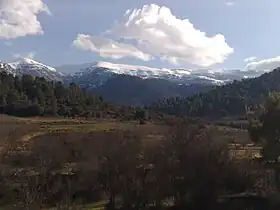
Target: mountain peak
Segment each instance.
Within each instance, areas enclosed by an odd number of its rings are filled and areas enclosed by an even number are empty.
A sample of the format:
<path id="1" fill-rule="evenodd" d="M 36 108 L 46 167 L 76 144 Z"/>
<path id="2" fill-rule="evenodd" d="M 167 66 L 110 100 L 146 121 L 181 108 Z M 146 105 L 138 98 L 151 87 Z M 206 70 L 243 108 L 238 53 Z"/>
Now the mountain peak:
<path id="1" fill-rule="evenodd" d="M 50 70 L 48 71 L 56 72 L 56 69 L 52 67 L 46 65 L 32 59 L 25 57 L 21 57 L 16 61 L 8 64 L 13 68 L 16 69 L 20 68 L 20 66 L 25 65 L 30 65 L 34 66 L 38 68 L 42 68 Z"/>
<path id="2" fill-rule="evenodd" d="M 32 59 L 24 57 L 20 57 L 15 61 L 7 64 L 10 66 L 10 69 L 5 68 L 5 71 L 14 75 L 21 75 L 25 74 L 33 76 L 42 77 L 43 77 L 48 80 L 52 80 L 61 81 L 62 79 L 63 74 L 59 72 L 57 72 L 55 68 L 46 65 Z"/>

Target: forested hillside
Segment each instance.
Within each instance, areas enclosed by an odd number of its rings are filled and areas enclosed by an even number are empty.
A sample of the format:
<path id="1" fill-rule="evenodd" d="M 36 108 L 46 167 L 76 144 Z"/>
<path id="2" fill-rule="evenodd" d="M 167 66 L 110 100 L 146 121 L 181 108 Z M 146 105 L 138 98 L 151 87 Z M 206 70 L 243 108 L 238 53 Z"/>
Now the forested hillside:
<path id="1" fill-rule="evenodd" d="M 172 98 L 165 100 L 160 101 L 152 106 L 153 109 L 159 111 L 164 112 L 169 114 L 189 116 L 196 117 L 215 117 L 213 118 L 228 116 L 241 116 L 245 114 L 247 106 L 264 102 L 264 100 L 268 97 L 269 93 L 274 92 L 280 92 L 280 67 L 269 73 L 264 74 L 257 78 L 253 78 L 240 81 L 234 81 L 233 83 L 218 87 L 215 88 L 209 92 L 196 94 L 192 96 L 185 98 Z"/>
<path id="2" fill-rule="evenodd" d="M 0 72 L 0 113 L 18 116 L 28 116 L 51 115 L 70 116 L 72 117 L 77 116 L 104 117 L 107 115 L 118 115 L 122 114 L 125 109 L 122 109 L 123 111 L 117 110 L 119 108 L 104 102 L 102 98 L 98 96 L 94 96 L 80 89 L 80 87 L 72 83 L 68 86 L 64 86 L 61 82 L 51 82 L 39 77 L 33 77 L 29 75 L 24 75 L 21 77 L 15 77 L 4 72 Z"/>
<path id="3" fill-rule="evenodd" d="M 137 106 L 150 105 L 155 102 L 162 99 L 172 97 L 186 97 L 198 92 L 209 90 L 213 87 L 208 84 L 204 84 L 178 85 L 178 84 L 167 80 L 159 79 L 143 79 L 139 77 L 126 75 L 118 75 L 112 78 L 111 78 L 99 87 L 92 89 L 93 93 L 100 95 L 107 101 L 114 103 L 125 105 Z"/>

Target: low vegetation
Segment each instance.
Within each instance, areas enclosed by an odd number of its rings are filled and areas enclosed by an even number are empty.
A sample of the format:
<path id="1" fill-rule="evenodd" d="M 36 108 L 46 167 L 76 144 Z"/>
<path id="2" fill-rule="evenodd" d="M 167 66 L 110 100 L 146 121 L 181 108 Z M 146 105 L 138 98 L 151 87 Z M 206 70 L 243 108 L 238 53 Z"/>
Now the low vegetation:
<path id="1" fill-rule="evenodd" d="M 23 125 L 30 124 L 39 125 L 40 129 L 45 131 L 44 135 L 32 136 L 28 141 L 24 141 L 16 135 L 10 135 L 1 152 L 1 205 L 6 209 L 127 209 L 207 209 L 237 209 L 245 209 L 249 206 L 248 202 L 234 202 L 236 205 L 228 206 L 228 200 L 235 200 L 226 196 L 253 190 L 257 182 L 255 171 L 264 170 L 258 163 L 243 159 L 228 158 L 228 147 L 229 135 L 235 136 L 238 130 L 229 128 L 205 125 L 201 123 L 182 121 L 173 125 L 149 123 L 139 126 L 139 122 L 101 121 L 94 121 L 78 120 L 73 122 L 62 119 L 31 118 L 27 119 L 2 116 L 7 122 L 19 122 Z M 68 129 L 64 132 L 58 129 L 54 131 L 55 128 Z"/>
<path id="2" fill-rule="evenodd" d="M 117 208 L 136 209 L 152 207 L 163 208 L 170 206 L 195 206 L 202 209 L 207 205 L 218 206 L 217 200 L 220 195 L 231 192 L 242 192 L 250 182 L 250 176 L 237 171 L 242 170 L 236 163 L 230 161 L 225 153 L 226 145 L 212 140 L 207 134 L 205 128 L 197 125 L 181 125 L 172 128 L 163 138 L 147 142 L 143 133 L 135 131 L 98 131 L 86 133 L 56 133 L 33 138 L 32 141 L 26 142 L 10 140 L 5 150 L 2 151 L 2 162 L 3 188 L 2 201 L 7 205 L 12 202 L 18 208 L 34 209 L 55 207 L 79 206 L 105 200 L 106 208 L 113 209 Z M 200 208 L 201 202 L 195 202 L 200 199 L 208 199 Z M 227 187 L 231 182 L 236 184 Z"/>

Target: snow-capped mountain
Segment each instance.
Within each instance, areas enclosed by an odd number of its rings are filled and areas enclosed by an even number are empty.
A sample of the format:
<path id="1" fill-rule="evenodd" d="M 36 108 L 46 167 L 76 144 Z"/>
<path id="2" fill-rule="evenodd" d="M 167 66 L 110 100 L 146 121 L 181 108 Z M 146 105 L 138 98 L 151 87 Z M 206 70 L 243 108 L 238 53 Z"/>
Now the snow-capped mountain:
<path id="1" fill-rule="evenodd" d="M 212 69 L 204 70 L 170 69 L 166 68 L 154 68 L 143 66 L 128 65 L 122 64 L 118 64 L 106 62 L 98 62 L 70 76 L 79 83 L 94 87 L 102 85 L 106 81 L 113 76 L 120 75 L 126 75 L 135 76 L 139 77 L 143 79 L 149 79 L 153 78 L 162 79 L 178 83 L 179 84 L 200 84 L 217 85 L 221 85 L 225 84 L 234 80 L 241 80 L 245 78 L 259 76 L 255 72 L 251 72 L 239 70 L 210 70 Z"/>
<path id="2" fill-rule="evenodd" d="M 99 62 L 92 64 L 73 65 L 72 72 L 76 67 L 76 73 L 73 73 L 69 76 L 65 77 L 66 73 L 61 73 L 60 69 L 65 69 L 62 71 L 66 72 L 67 67 L 71 69 L 71 65 L 54 68 L 31 59 L 22 57 L 17 60 L 17 61 L 9 63 L 0 62 L 0 70 L 5 68 L 6 72 L 16 75 L 28 74 L 34 76 L 44 77 L 49 80 L 64 80 L 68 81 L 70 80 L 88 86 L 94 87 L 102 85 L 109 79 L 118 75 L 127 75 L 139 77 L 143 79 L 151 79 L 153 78 L 166 80 L 180 84 L 191 84 L 222 85 L 235 80 L 241 80 L 245 78 L 260 76 L 260 73 L 237 70 L 213 70 L 209 69 L 205 70 L 172 69 L 164 68 L 154 68 L 143 66 L 120 64 L 105 62 Z"/>
<path id="3" fill-rule="evenodd" d="M 54 68 L 38 62 L 34 60 L 27 58 L 21 57 L 23 58 L 21 58 L 14 62 L 8 63 L 12 70 L 11 71 L 13 72 L 8 72 L 16 75 L 21 75 L 26 74 L 34 76 L 43 77 L 48 80 L 54 80 L 59 81 L 63 79 L 63 74 L 59 72 Z"/>
<path id="4" fill-rule="evenodd" d="M 158 69 L 160 68 L 154 68 L 143 66 L 135 66 L 131 65 L 117 64 L 106 62 L 99 62 L 92 66 L 93 69 L 101 68 L 106 69 L 113 73 L 118 74 L 123 74 L 127 75 L 136 76 L 146 79 L 147 78 L 160 78 L 165 79 L 180 78 L 187 75 L 189 75 L 192 73 L 188 70 L 182 69 L 175 70 L 177 69 L 170 69 L 164 68 Z"/>
<path id="5" fill-rule="evenodd" d="M 109 79 L 115 76 L 120 75 L 126 75 L 139 77 L 143 79 L 161 79 L 166 80 L 180 84 L 198 84 L 221 85 L 226 82 L 223 80 L 213 78 L 210 76 L 196 74 L 190 70 L 182 69 L 155 68 L 148 67 L 144 66 L 138 66 L 132 65 L 118 64 L 106 62 L 98 62 L 93 65 L 76 73 L 71 75 L 73 81 L 85 86 L 89 87 L 90 86 L 94 87 L 99 86 L 105 83 Z"/>
<path id="6" fill-rule="evenodd" d="M 126 75 L 135 76 L 139 77 L 143 79 L 149 79 L 154 78 L 167 80 L 185 84 L 200 83 L 218 84 L 222 84 L 225 82 L 221 80 L 216 80 L 213 78 L 203 78 L 198 75 L 194 75 L 192 71 L 185 69 L 178 69 L 158 68 L 154 68 L 143 66 L 130 65 L 110 63 L 108 62 L 97 62 L 97 63 L 88 68 L 77 73 L 75 76 L 79 76 L 86 75 L 94 73 L 100 75 L 105 79 L 104 74 L 109 76 L 116 75 Z"/>

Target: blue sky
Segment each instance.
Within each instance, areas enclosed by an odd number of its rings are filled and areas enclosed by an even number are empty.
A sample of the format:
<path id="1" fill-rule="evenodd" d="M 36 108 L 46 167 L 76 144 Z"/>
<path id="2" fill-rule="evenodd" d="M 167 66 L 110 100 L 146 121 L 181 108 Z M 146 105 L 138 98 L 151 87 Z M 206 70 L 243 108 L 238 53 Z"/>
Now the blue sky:
<path id="1" fill-rule="evenodd" d="M 57 66 L 65 64 L 75 64 L 99 61 L 143 65 L 155 67 L 202 68 L 225 68 L 230 69 L 265 70 L 280 65 L 280 30 L 279 26 L 280 14 L 280 0 L 274 0 L 192 0 L 84 0 L 0 0 L 0 60 L 9 61 L 19 56 L 28 56 L 52 66 Z M 148 26 L 169 35 L 161 39 L 145 27 L 137 25 L 137 20 L 145 21 L 147 15 L 150 19 L 167 20 L 167 22 L 159 21 Z M 139 9 L 140 14 L 145 4 L 148 11 L 145 16 L 139 16 L 132 18 L 134 9 Z M 128 28 L 124 28 L 130 17 L 132 20 Z M 183 19 L 188 19 L 189 23 L 183 25 Z M 220 37 L 214 38 L 218 34 L 223 35 L 225 41 Z M 165 10 L 161 10 L 163 7 L 170 10 L 171 15 Z M 131 12 L 124 16 L 129 8 Z M 4 23 L 11 23 L 8 28 Z M 244 59 L 251 57 L 246 63 Z M 206 33 L 200 35 L 198 31 Z M 18 16 L 20 10 L 22 16 Z M 111 33 L 105 33 L 108 29 Z M 193 29 L 189 24 L 193 24 Z"/>

